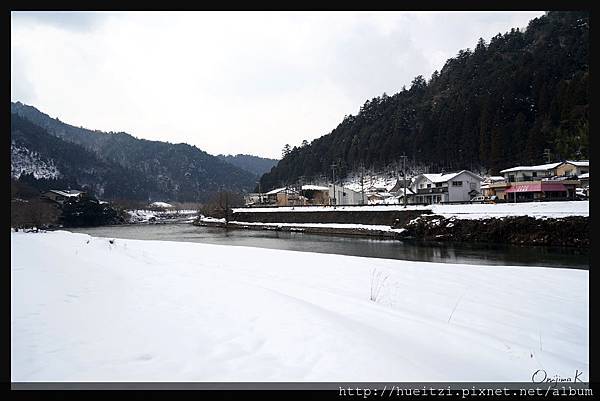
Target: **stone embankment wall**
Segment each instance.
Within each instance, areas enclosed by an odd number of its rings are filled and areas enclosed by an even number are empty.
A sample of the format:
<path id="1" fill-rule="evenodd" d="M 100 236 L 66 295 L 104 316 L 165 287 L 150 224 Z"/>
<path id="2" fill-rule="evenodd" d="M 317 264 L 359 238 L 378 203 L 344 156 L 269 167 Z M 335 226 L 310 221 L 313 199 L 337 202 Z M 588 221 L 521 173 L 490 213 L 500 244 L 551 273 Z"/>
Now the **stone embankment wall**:
<path id="1" fill-rule="evenodd" d="M 234 212 L 229 221 L 273 223 L 332 223 L 353 224 L 376 225 L 390 225 L 397 224 L 401 226 L 406 224 L 410 221 L 424 214 L 430 214 L 431 210 L 408 210 L 372 211 L 365 210 L 359 211 L 313 211 L 291 212 Z"/>
<path id="2" fill-rule="evenodd" d="M 424 240 L 470 242 L 503 243 L 507 244 L 524 245 L 566 246 L 584 248 L 590 246 L 590 222 L 589 217 L 575 216 L 560 218 L 536 218 L 525 216 L 479 219 L 466 219 L 446 218 L 437 215 L 421 216 L 407 224 L 394 224 L 395 228 L 406 228 L 400 237 Z"/>

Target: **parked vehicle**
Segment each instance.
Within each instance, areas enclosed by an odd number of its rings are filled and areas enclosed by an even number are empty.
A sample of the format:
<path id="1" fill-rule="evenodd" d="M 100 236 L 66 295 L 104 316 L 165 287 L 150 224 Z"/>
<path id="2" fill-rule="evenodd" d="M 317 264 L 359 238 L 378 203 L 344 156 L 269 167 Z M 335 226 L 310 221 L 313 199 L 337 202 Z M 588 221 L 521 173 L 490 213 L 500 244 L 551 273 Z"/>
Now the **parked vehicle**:
<path id="1" fill-rule="evenodd" d="M 481 195 L 473 197 L 470 201 L 472 202 L 489 203 L 495 203 L 497 200 L 497 196 L 486 196 Z"/>

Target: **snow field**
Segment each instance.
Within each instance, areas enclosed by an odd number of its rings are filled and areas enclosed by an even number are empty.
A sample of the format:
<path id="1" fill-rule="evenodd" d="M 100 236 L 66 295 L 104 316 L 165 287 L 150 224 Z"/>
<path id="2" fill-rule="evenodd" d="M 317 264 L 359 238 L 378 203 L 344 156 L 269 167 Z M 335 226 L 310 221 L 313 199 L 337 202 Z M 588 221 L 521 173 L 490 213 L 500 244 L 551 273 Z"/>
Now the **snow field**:
<path id="1" fill-rule="evenodd" d="M 97 238 L 55 230 L 47 233 L 11 233 L 11 381 L 530 381 L 534 370 L 545 369 L 549 376 L 571 377 L 577 368 L 587 380 L 589 370 L 588 305 L 588 271 L 552 268 L 480 266 L 417 262 L 192 243 Z M 370 301 L 372 274 L 385 278 L 377 302 Z"/>

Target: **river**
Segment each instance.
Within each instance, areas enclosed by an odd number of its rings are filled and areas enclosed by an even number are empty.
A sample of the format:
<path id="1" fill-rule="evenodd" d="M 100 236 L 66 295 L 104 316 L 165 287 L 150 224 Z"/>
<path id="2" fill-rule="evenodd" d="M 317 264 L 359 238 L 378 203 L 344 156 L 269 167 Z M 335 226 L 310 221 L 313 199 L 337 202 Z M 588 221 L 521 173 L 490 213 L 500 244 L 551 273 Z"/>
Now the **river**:
<path id="1" fill-rule="evenodd" d="M 589 252 L 578 249 L 487 244 L 441 243 L 319 235 L 302 233 L 259 230 L 227 229 L 208 227 L 200 227 L 187 223 L 171 223 L 169 224 L 142 224 L 78 228 L 67 228 L 68 231 L 83 233 L 98 237 L 108 237 L 130 239 L 193 242 L 222 245 L 241 246 L 370 257 L 416 261 L 494 265 L 540 266 L 583 269 L 589 270 Z"/>

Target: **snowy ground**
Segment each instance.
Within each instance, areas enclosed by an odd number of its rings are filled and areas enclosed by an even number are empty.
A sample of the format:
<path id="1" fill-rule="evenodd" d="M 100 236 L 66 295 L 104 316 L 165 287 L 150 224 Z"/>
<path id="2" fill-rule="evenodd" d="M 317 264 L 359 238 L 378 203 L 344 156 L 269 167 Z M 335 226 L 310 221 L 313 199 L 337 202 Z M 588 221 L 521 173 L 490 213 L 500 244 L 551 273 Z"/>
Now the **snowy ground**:
<path id="1" fill-rule="evenodd" d="M 127 210 L 129 224 L 130 223 L 146 223 L 152 221 L 150 220 L 160 221 L 176 219 L 185 219 L 191 222 L 197 218 L 198 211 L 194 210 L 167 210 L 159 211 L 143 209 Z"/>
<path id="2" fill-rule="evenodd" d="M 375 206 L 339 206 L 335 207 L 329 206 L 264 208 L 243 208 L 233 209 L 234 212 L 284 212 L 288 211 L 303 212 L 332 211 L 356 211 L 360 210 L 373 211 L 408 210 L 432 210 L 433 213 L 448 217 L 454 216 L 460 218 L 477 219 L 491 217 L 520 216 L 526 215 L 539 218 L 550 217 L 558 218 L 572 216 L 589 216 L 589 201 L 557 201 L 555 202 L 500 203 L 496 204 L 471 204 L 449 205 L 407 205 L 405 209 L 402 205 Z"/>
<path id="3" fill-rule="evenodd" d="M 588 352 L 589 271 L 553 268 L 481 266 L 430 263 L 191 243 L 97 238 L 60 231 L 44 233 L 11 233 L 11 381 L 530 381 L 534 371 L 544 369 L 549 376 L 572 377 L 577 369 L 584 372 L 580 379 L 588 380 L 589 365 Z"/>
<path id="4" fill-rule="evenodd" d="M 234 221 L 230 221 L 229 224 L 237 225 L 254 226 L 284 227 L 307 228 L 335 228 L 380 231 L 395 232 L 400 233 L 406 230 L 404 229 L 394 229 L 390 226 L 382 225 L 349 224 L 343 223 L 272 223 L 252 222 Z"/>

